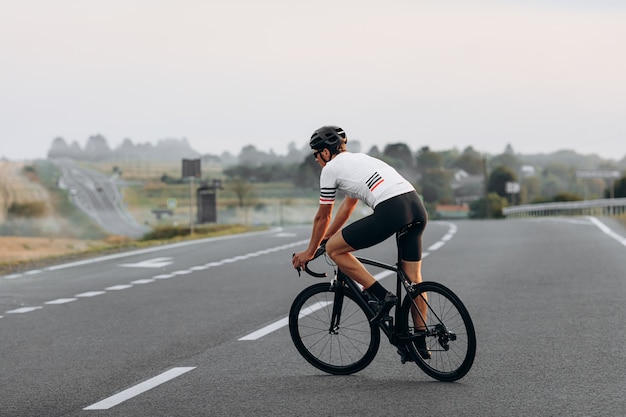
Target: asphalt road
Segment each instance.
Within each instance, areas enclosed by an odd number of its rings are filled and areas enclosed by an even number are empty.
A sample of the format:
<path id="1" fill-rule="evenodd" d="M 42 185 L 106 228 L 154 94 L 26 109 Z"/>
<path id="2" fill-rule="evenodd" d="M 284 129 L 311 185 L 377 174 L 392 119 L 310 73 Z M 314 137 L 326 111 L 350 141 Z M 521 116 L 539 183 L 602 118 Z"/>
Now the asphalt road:
<path id="1" fill-rule="evenodd" d="M 138 238 L 144 235 L 149 229 L 145 226 L 138 224 L 127 211 L 116 183 L 114 177 L 109 177 L 99 172 L 79 166 L 75 161 L 68 159 L 54 159 L 53 161 L 61 170 L 60 186 L 68 190 L 73 204 L 89 216 L 104 230 L 110 234 L 127 236 Z"/>
<path id="2" fill-rule="evenodd" d="M 452 384 L 432 380 L 411 363 L 402 365 L 393 347 L 383 340 L 375 362 L 358 374 L 340 377 L 323 374 L 304 361 L 295 350 L 284 322 L 292 300 L 304 287 L 319 281 L 312 278 L 299 278 L 290 266 L 290 254 L 306 245 L 309 226 L 160 247 L 74 264 L 0 277 L 0 416 L 378 416 L 382 415 L 465 416 L 626 416 L 626 275 L 626 231 L 607 219 L 576 218 L 535 220 L 430 222 L 425 235 L 424 276 L 453 288 L 469 309 L 477 329 L 478 347 L 475 365 L 466 377 Z M 363 254 L 393 263 L 395 252 L 392 240 Z M 393 277 L 380 281 L 392 289 Z"/>

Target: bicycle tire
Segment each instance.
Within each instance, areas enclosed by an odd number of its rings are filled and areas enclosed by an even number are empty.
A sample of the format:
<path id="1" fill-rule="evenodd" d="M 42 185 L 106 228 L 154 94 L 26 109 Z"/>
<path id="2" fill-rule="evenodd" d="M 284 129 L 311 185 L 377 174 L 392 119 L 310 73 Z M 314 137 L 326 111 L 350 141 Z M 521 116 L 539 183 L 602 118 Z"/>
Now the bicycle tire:
<path id="1" fill-rule="evenodd" d="M 370 324 L 363 302 L 349 291 L 345 291 L 341 311 L 341 324 L 331 331 L 331 322 L 335 291 L 329 283 L 319 283 L 305 289 L 297 296 L 292 304 L 289 315 L 289 327 L 292 340 L 299 353 L 312 365 L 318 369 L 327 373 L 338 375 L 347 375 L 360 371 L 369 365 L 376 355 L 380 344 L 380 332 L 378 326 Z"/>
<path id="2" fill-rule="evenodd" d="M 441 284 L 433 282 L 423 282 L 416 286 L 412 296 L 407 294 L 402 305 L 400 329 L 402 336 L 409 340 L 404 344 L 417 365 L 428 375 L 437 380 L 449 382 L 455 381 L 465 376 L 471 368 L 475 357 L 476 349 L 476 336 L 474 326 L 468 311 L 459 298 L 448 288 Z M 415 305 L 414 300 L 427 300 L 428 310 L 426 321 L 426 327 L 428 331 L 424 337 L 430 358 L 424 360 L 414 339 L 416 334 L 413 315 L 411 309 Z"/>

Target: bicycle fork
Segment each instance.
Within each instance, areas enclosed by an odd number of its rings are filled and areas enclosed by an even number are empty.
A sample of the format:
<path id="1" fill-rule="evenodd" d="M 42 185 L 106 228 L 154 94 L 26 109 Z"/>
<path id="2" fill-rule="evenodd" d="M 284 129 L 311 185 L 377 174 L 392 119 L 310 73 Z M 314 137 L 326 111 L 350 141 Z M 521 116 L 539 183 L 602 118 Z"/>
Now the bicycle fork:
<path id="1" fill-rule="evenodd" d="M 329 334 L 337 335 L 341 320 L 341 313 L 343 305 L 344 296 L 343 289 L 343 285 L 340 284 L 336 278 L 331 285 L 334 290 L 334 296 L 332 312 L 329 330 Z"/>

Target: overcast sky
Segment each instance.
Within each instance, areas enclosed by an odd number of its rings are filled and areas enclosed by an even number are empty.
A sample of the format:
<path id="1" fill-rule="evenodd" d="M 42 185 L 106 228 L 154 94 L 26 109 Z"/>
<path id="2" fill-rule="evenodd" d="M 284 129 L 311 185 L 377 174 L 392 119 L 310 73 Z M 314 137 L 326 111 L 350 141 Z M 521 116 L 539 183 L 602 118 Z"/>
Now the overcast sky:
<path id="1" fill-rule="evenodd" d="M 544 153 L 564 149 L 616 159 L 626 156 L 626 2 L 622 0 L 425 1 L 421 0 L 54 0 L 0 0 L 0 156 L 16 159 L 44 158 L 55 136 L 84 145 L 91 134 L 103 134 L 113 148 L 127 138 L 138 144 L 166 138 L 187 138 L 193 148 L 203 153 L 239 152 L 243 145 L 252 144 L 261 150 L 285 153 L 289 142 L 304 146 L 315 129 L 324 124 L 338 124 L 365 147 L 403 141 L 415 150 L 425 145 L 437 150 L 472 146 L 479 151 L 497 155 L 509 142 L 517 153 Z"/>

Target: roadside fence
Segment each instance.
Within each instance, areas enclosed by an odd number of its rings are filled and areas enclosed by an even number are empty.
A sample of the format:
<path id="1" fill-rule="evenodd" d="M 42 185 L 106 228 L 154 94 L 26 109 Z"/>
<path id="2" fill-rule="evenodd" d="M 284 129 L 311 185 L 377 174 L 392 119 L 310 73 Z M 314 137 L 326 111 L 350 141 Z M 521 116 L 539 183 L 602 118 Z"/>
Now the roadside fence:
<path id="1" fill-rule="evenodd" d="M 626 198 L 619 198 L 617 199 L 605 199 L 565 202 L 561 202 L 521 205 L 503 208 L 503 213 L 506 218 L 548 217 L 549 216 L 616 216 L 626 214 Z"/>

